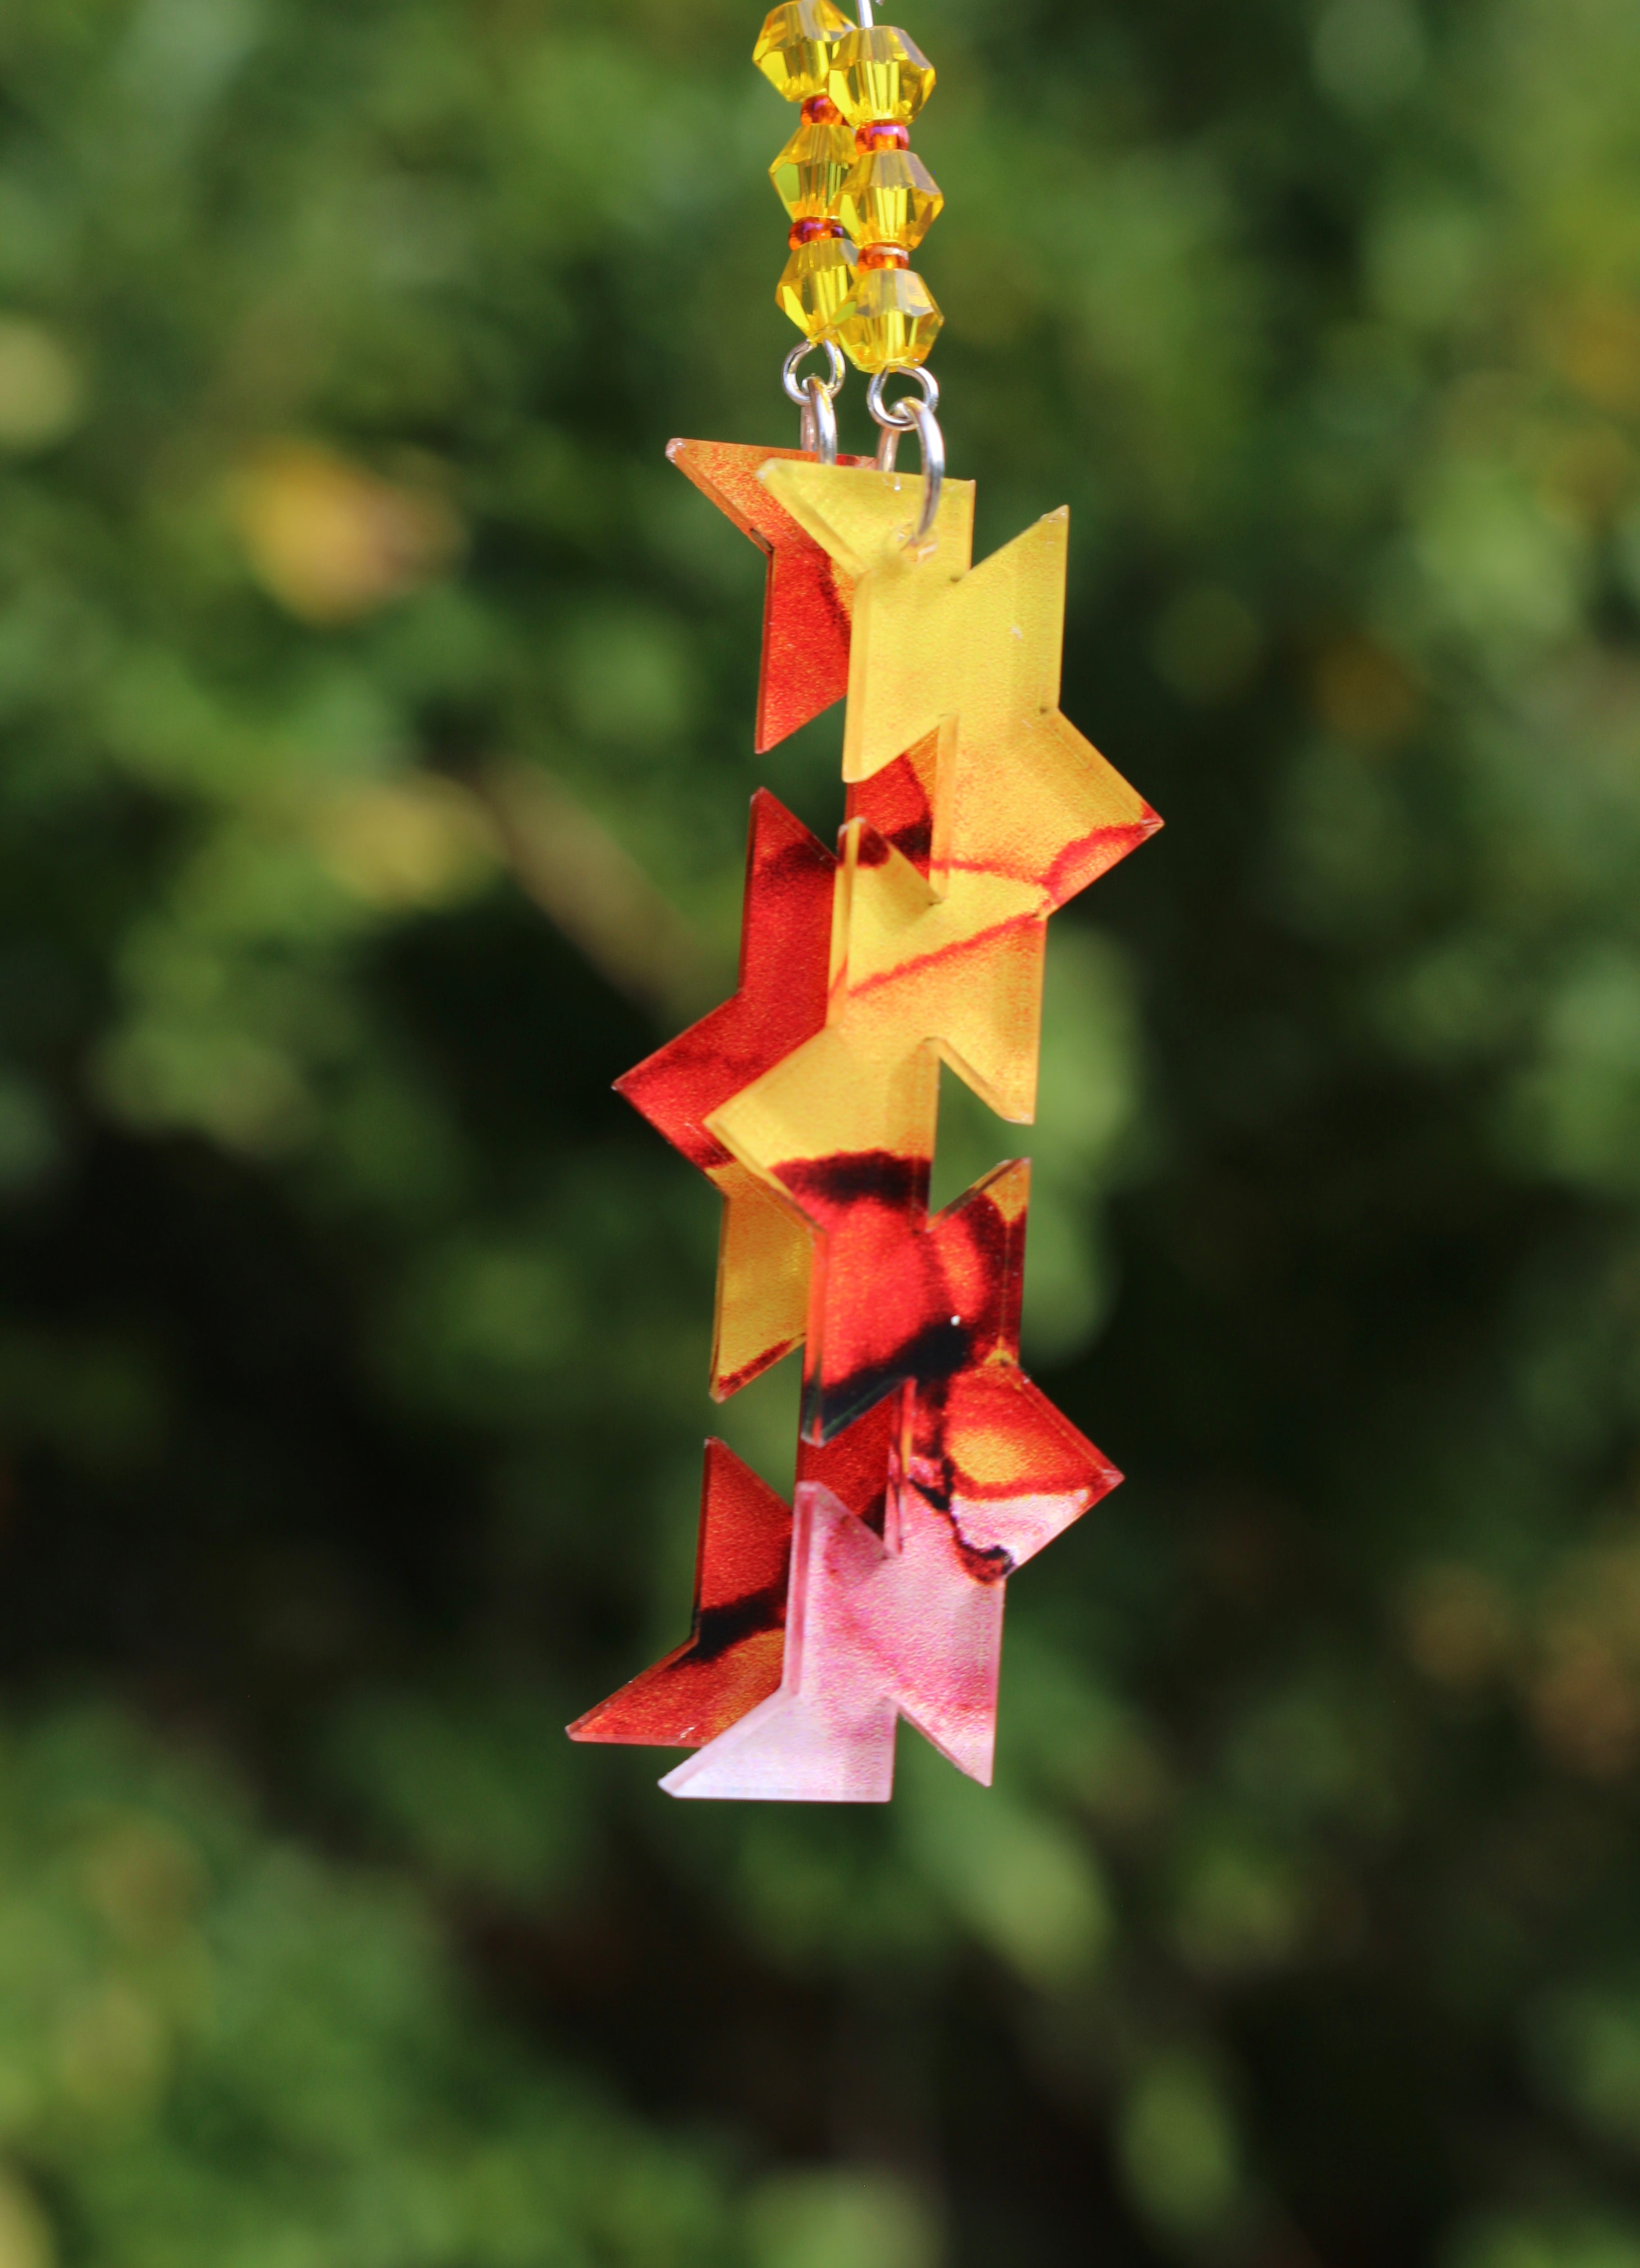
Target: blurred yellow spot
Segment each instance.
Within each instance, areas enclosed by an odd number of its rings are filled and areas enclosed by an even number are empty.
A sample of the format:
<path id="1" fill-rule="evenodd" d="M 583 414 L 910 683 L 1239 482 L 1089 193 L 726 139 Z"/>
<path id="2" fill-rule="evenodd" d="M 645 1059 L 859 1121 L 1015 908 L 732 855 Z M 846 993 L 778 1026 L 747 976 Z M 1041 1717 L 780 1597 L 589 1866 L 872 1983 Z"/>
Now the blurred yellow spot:
<path id="1" fill-rule="evenodd" d="M 150 2093 L 161 2074 L 165 2049 L 165 2032 L 155 2008 L 127 1983 L 112 1979 L 72 2003 L 57 2028 L 57 2062 L 66 2092 L 89 2110 L 108 2111 Z"/>
<path id="2" fill-rule="evenodd" d="M 1533 379 L 1519 370 L 1484 368 L 1466 372 L 1453 381 L 1444 404 L 1445 431 L 1453 451 L 1475 457 L 1511 460 L 1518 456 L 1521 437 L 1530 422 L 1539 391 Z"/>
<path id="3" fill-rule="evenodd" d="M 703 966 L 698 939 L 608 830 L 558 781 L 539 766 L 513 763 L 495 766 L 479 783 L 513 873 L 520 886 L 616 990 L 668 1009 L 695 1006 L 717 984 L 717 974 Z"/>
<path id="4" fill-rule="evenodd" d="M 21 2180 L 8 2170 L 0 2168 L 0 2268 L 55 2268 L 57 2252 L 51 2228 L 38 2204 Z"/>
<path id="5" fill-rule="evenodd" d="M 1523 1670 L 1522 1683 L 1527 1713 L 1542 1748 L 1563 1767 L 1595 1779 L 1616 1778 L 1640 1764 L 1640 1541 L 1625 1539 L 1592 1546 L 1570 1556 L 1549 1591 L 1533 1653 Z"/>
<path id="6" fill-rule="evenodd" d="M 42 448 L 62 438 L 79 422 L 85 405 L 85 386 L 78 364 L 55 335 L 40 323 L 15 317 L 0 317 L 0 448 L 21 454 Z"/>
<path id="7" fill-rule="evenodd" d="M 204 1892 L 203 1869 L 197 1852 L 166 1829 L 152 1820 L 133 1816 L 104 1830 L 86 1849 L 81 1864 L 89 1902 L 122 1942 L 143 1949 L 156 1949 L 172 1944 L 185 1930 Z"/>
<path id="8" fill-rule="evenodd" d="M 1640 1757 L 1640 1693 L 1629 1668 L 1620 1660 L 1609 1642 L 1597 1631 L 1569 1623 L 1552 1633 L 1543 1660 L 1527 1690 L 1530 1712 L 1541 1744 L 1560 1763 L 1593 1779 L 1621 1778 Z"/>
<path id="9" fill-rule="evenodd" d="M 1556 433 L 1548 439 L 1543 451 L 1542 490 L 1548 506 L 1568 510 L 1579 519 L 1598 524 L 1607 519 L 1634 491 L 1640 469 L 1634 450 L 1612 424 L 1591 421 L 1576 430 Z"/>
<path id="10" fill-rule="evenodd" d="M 498 831 L 482 802 L 454 783 L 424 775 L 411 780 L 360 785 L 330 793 L 315 806 L 311 821 L 320 862 L 342 886 L 366 903 L 385 909 L 443 905 L 482 886 L 496 869 L 502 854 Z"/>
<path id="11" fill-rule="evenodd" d="M 316 625 L 338 624 L 361 617 L 427 583 L 450 563 L 460 549 L 462 530 L 452 506 L 430 490 L 395 484 L 312 445 L 290 442 L 268 445 L 239 468 L 230 486 L 230 505 L 253 573 L 267 592 L 292 614 Z"/>
<path id="12" fill-rule="evenodd" d="M 1314 703 L 1324 725 L 1342 738 L 1370 744 L 1384 744 L 1401 739 L 1416 721 L 1421 703 L 1416 687 L 1395 657 L 1368 640 L 1351 637 L 1336 641 L 1323 651 L 1316 665 L 1313 681 Z"/>
<path id="13" fill-rule="evenodd" d="M 1510 1605 L 1498 1587 L 1481 1571 L 1459 1563 L 1426 1568 L 1415 1578 L 1402 1603 L 1406 1648 L 1416 1666 L 1429 1677 L 1456 1690 L 1476 1687 L 1506 1661 L 1514 1643 L 1514 1624 Z"/>
<path id="14" fill-rule="evenodd" d="M 1640 411 L 1640 303 L 1629 297 L 1609 296 L 1584 300 L 1553 310 L 1543 318 L 1541 333 L 1548 359 L 1563 378 L 1600 408 L 1620 413 Z"/>

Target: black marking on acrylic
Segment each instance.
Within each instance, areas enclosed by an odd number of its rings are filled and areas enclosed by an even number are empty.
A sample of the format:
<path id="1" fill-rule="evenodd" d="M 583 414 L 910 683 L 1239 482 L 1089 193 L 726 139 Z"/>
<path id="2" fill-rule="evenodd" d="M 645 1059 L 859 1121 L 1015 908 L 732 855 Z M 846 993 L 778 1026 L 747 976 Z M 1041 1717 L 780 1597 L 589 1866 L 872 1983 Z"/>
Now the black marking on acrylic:
<path id="1" fill-rule="evenodd" d="M 836 1153 L 821 1159 L 792 1160 L 774 1168 L 776 1176 L 798 1199 L 840 1207 L 860 1202 L 871 1202 L 897 1209 L 920 1210 L 926 1207 L 930 1161 L 881 1150 Z"/>
<path id="2" fill-rule="evenodd" d="M 944 1380 L 967 1368 L 972 1358 L 971 1333 L 960 1322 L 945 1318 L 927 1326 L 888 1359 L 852 1373 L 826 1389 L 813 1384 L 806 1390 L 805 1430 L 811 1439 L 828 1443 L 907 1380 L 920 1383 Z"/>
<path id="3" fill-rule="evenodd" d="M 745 1639 L 785 1625 L 788 1582 L 783 1575 L 778 1582 L 765 1588 L 699 1611 L 690 1650 L 675 1666 L 683 1668 L 685 1660 L 709 1661 L 717 1660 Z"/>

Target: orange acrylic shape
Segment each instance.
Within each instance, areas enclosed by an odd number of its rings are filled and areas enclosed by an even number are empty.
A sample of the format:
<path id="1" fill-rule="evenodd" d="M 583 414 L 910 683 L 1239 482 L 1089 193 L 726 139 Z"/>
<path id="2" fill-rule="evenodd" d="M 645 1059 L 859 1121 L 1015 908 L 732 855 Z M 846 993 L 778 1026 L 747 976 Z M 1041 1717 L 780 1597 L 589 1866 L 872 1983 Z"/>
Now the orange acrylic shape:
<path id="1" fill-rule="evenodd" d="M 942 1060 L 1005 1119 L 1033 1116 L 1047 921 L 1161 823 L 1057 708 L 1068 519 L 1055 513 L 974 568 L 972 484 L 949 482 L 930 540 L 913 547 L 921 479 L 782 452 L 674 442 L 672 457 L 771 554 L 758 745 L 769 745 L 846 688 L 847 816 L 835 860 L 765 792 L 754 799 L 740 984 L 736 998 L 626 1077 L 621 1089 L 724 1194 L 712 1391 L 723 1397 L 802 1342 L 805 1393 L 791 1511 L 717 1443 L 709 1448 L 694 1634 L 687 1645 L 570 1728 L 574 1737 L 695 1747 L 662 1786 L 680 1797 L 879 1801 L 892 1793 L 895 1726 L 904 1716 L 970 1777 L 990 1781 L 1005 1579 L 1115 1485 L 1121 1476 L 1031 1384 L 1018 1359 L 1029 1167 L 1004 1165 L 938 1215 L 928 1211 Z"/>
<path id="2" fill-rule="evenodd" d="M 717 1186 L 724 1202 L 711 1390 L 724 1400 L 797 1346 L 802 1338 L 808 1293 L 809 1239 L 802 1224 L 705 1129 L 710 1113 L 824 1026 L 835 860 L 770 793 L 760 790 L 753 799 L 739 989 L 734 998 L 616 1082 L 618 1090 Z"/>
<path id="3" fill-rule="evenodd" d="M 693 1747 L 713 1739 L 778 1688 L 782 1668 L 791 1534 L 791 1508 L 719 1440 L 707 1443 L 692 1633 L 689 1640 L 570 1727 L 570 1737 L 580 1741 Z"/>
<path id="4" fill-rule="evenodd" d="M 669 446 L 668 458 L 768 555 L 762 659 L 754 746 L 764 754 L 844 696 L 847 689 L 852 582 L 760 481 L 759 474 L 771 458 L 799 453 L 733 444 L 675 440 Z M 856 466 L 871 460 L 842 458 L 839 462 Z"/>

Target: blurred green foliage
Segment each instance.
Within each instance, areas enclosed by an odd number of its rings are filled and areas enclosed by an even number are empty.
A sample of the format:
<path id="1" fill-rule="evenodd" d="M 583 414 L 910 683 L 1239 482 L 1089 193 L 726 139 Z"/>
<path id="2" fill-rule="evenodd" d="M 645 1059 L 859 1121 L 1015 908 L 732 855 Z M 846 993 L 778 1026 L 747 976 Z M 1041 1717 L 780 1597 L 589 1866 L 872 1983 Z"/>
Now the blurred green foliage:
<path id="1" fill-rule="evenodd" d="M 1640 22 L 1631 0 L 941 2 L 907 24 L 942 74 L 917 138 L 949 201 L 921 261 L 950 319 L 938 351 L 954 468 L 979 475 L 982 545 L 1068 499 L 1075 530 L 1065 703 L 1171 824 L 1055 929 L 1030 1270 L 1030 1356 L 1045 1383 L 1132 1477 L 1013 1590 L 997 1790 L 974 1790 L 908 1734 L 886 1814 L 668 1806 L 651 1756 L 570 1750 L 560 1727 L 683 1632 L 703 1432 L 789 1478 L 796 1393 L 783 1372 L 717 1414 L 704 1402 L 714 1202 L 607 1088 L 732 978 L 746 795 L 761 776 L 822 831 L 839 817 L 835 718 L 754 766 L 759 559 L 663 462 L 670 433 L 783 441 L 780 215 L 762 178 L 789 122 L 747 64 L 755 17 L 719 0 L 17 0 L 0 15 L 0 2268 L 1053 2268 L 1089 2258 L 1276 2268 L 1635 2268 L 1640 2241 Z M 940 1189 L 960 1189 L 1018 1139 L 947 1086 Z"/>

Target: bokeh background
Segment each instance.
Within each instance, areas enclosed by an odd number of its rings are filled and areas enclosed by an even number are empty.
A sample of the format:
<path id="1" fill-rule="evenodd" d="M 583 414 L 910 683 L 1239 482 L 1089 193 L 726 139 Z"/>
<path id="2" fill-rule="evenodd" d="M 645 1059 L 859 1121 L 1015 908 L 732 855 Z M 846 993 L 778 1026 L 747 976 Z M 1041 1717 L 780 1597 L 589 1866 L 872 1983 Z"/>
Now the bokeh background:
<path id="1" fill-rule="evenodd" d="M 1030 1275 L 1031 1366 L 1130 1479 L 1011 1588 L 997 1791 L 972 1789 L 907 1733 L 887 1812 L 671 1805 L 653 1789 L 664 1756 L 570 1749 L 562 1725 L 685 1633 L 702 1435 L 789 1478 L 796 1394 L 789 1367 L 717 1414 L 705 1399 L 716 1200 L 607 1090 L 732 980 L 746 799 L 761 777 L 823 832 L 840 817 L 835 716 L 754 764 L 760 558 L 663 460 L 672 433 L 790 443 L 771 161 L 791 121 L 748 64 L 758 0 L 9 0 L 0 43 L 0 2268 L 1637 2268 L 1640 2216 L 1640 11 L 1626 0 L 924 0 L 903 20 L 941 71 L 917 139 L 950 201 L 920 262 L 949 317 L 938 356 L 954 470 L 980 476 L 982 549 L 1067 500 L 1074 512 L 1066 705 L 1170 825 L 1054 928 Z M 942 1123 L 942 1195 L 1019 1142 L 957 1091 Z"/>

